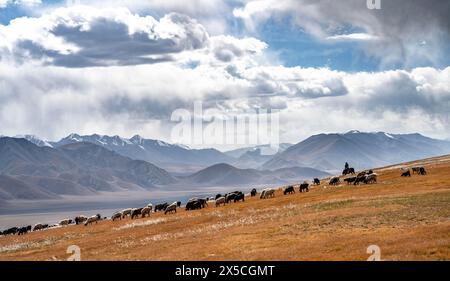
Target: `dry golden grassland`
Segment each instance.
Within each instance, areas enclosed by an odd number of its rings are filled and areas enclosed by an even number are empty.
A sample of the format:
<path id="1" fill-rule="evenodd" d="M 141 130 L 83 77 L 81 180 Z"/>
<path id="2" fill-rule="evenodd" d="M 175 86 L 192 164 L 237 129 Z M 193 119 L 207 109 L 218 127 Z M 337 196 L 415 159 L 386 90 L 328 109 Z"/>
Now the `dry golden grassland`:
<path id="1" fill-rule="evenodd" d="M 81 260 L 366 260 L 369 256 L 366 251 L 368 246 L 373 244 L 381 247 L 381 260 L 450 260 L 450 156 L 443 156 L 404 164 L 409 166 L 424 165 L 429 173 L 425 176 L 414 175 L 410 178 L 400 178 L 400 166 L 392 166 L 374 170 L 378 175 L 378 183 L 358 186 L 342 184 L 336 187 L 329 187 L 323 180 L 322 185 L 311 188 L 309 192 L 299 193 L 297 187 L 294 195 L 283 195 L 280 189 L 273 199 L 246 198 L 245 202 L 233 203 L 217 208 L 211 204 L 206 209 L 191 211 L 180 210 L 175 214 L 152 213 L 150 217 L 132 220 L 128 218 L 121 221 L 104 221 L 88 226 L 72 226 L 36 232 L 21 236 L 0 237 L 0 260 L 65 260 L 69 256 L 66 252 L 69 245 L 77 245 L 81 250 Z"/>

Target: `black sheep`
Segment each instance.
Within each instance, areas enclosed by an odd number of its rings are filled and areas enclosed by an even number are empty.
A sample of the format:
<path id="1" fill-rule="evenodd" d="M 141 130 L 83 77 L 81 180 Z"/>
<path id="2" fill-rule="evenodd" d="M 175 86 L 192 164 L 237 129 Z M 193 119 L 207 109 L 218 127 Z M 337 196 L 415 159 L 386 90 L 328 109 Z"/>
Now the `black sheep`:
<path id="1" fill-rule="evenodd" d="M 284 195 L 295 193 L 294 187 L 292 186 L 288 186 L 288 187 L 284 189 L 283 194 L 284 192 Z"/>
<path id="2" fill-rule="evenodd" d="M 244 193 L 241 192 L 237 194 L 234 199 L 234 202 L 243 201 L 243 202 L 245 201 L 245 197 Z"/>
<path id="3" fill-rule="evenodd" d="M 411 174 L 410 170 L 404 172 L 400 175 L 403 177 L 411 177 Z"/>
<path id="4" fill-rule="evenodd" d="M 302 183 L 301 185 L 300 183 L 299 191 L 302 192 L 305 190 L 307 193 L 309 190 L 309 184 L 307 183 Z"/>

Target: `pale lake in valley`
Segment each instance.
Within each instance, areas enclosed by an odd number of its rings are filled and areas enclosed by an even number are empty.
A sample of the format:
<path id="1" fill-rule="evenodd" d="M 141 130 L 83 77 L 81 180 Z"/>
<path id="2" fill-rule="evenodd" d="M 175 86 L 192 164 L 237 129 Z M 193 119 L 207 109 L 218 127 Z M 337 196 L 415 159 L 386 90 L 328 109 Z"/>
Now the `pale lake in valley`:
<path id="1" fill-rule="evenodd" d="M 98 213 L 103 217 L 109 217 L 115 212 L 127 208 L 142 207 L 152 202 L 153 206 L 159 203 L 181 201 L 183 206 L 191 197 L 212 197 L 219 193 L 224 193 L 236 190 L 240 190 L 248 194 L 252 188 L 262 188 L 261 186 L 243 187 L 229 187 L 202 187 L 201 189 L 173 190 L 168 189 L 137 192 L 136 191 L 103 193 L 95 196 L 64 196 L 60 199 L 42 200 L 12 200 L 5 203 L 0 201 L 0 231 L 15 226 L 20 226 L 33 225 L 37 223 L 43 223 L 54 224 L 63 219 L 70 218 L 72 219 L 78 215 L 92 216 Z"/>

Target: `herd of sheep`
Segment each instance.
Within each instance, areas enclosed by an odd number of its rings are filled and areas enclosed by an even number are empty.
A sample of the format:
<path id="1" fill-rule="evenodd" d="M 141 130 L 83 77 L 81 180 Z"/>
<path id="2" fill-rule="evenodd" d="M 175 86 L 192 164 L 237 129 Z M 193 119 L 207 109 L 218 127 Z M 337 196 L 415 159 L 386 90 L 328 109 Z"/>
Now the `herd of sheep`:
<path id="1" fill-rule="evenodd" d="M 65 219 L 56 224 L 51 225 L 47 224 L 38 223 L 33 226 L 13 227 L 1 232 L 0 235 L 22 235 L 32 231 L 37 231 L 65 226 L 73 224 L 77 225 L 82 224 L 86 226 L 108 218 L 98 214 L 90 217 L 80 215 L 73 219 Z M 235 191 L 224 194 L 218 194 L 214 197 L 200 198 L 191 198 L 184 207 L 186 211 L 205 208 L 210 203 L 214 203 L 216 207 L 234 202 L 235 203 L 240 201 L 244 202 L 246 196 L 254 197 L 258 193 L 256 189 L 252 189 L 248 196 L 241 191 Z M 163 214 L 176 213 L 178 208 L 181 208 L 181 202 L 177 201 L 170 204 L 166 203 L 157 204 L 153 209 L 152 203 L 140 208 L 128 208 L 114 213 L 109 219 L 113 221 L 125 219 L 129 216 L 132 219 L 149 216 L 153 212 L 165 212 Z M 353 167 L 343 171 L 343 181 L 349 184 L 357 185 L 362 183 L 367 184 L 377 183 L 377 174 L 370 170 L 361 172 L 354 176 L 355 173 Z M 265 199 L 274 197 L 276 188 L 267 188 L 260 191 L 260 199 Z M 309 191 L 310 184 L 305 181 L 298 185 L 300 193 Z M 414 167 L 411 169 L 413 174 L 426 175 L 426 171 L 424 167 Z M 335 176 L 330 178 L 328 185 L 335 186 L 340 184 L 341 176 Z M 282 187 L 284 195 L 295 193 L 294 185 Z M 411 176 L 410 168 L 402 168 L 402 177 Z M 320 185 L 321 183 L 317 177 L 312 182 L 313 185 Z"/>

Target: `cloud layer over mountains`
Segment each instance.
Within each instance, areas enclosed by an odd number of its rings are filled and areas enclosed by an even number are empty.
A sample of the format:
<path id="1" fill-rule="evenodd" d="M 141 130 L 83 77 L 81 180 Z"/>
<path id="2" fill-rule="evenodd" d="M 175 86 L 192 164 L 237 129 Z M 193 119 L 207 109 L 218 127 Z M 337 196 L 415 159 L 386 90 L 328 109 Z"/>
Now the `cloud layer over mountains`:
<path id="1" fill-rule="evenodd" d="M 130 137 L 135 134 L 176 142 L 170 139 L 170 130 L 174 124 L 169 122 L 170 114 L 177 108 L 191 109 L 194 101 L 201 100 L 206 108 L 218 108 L 226 114 L 237 114 L 263 108 L 280 110 L 281 142 L 293 142 L 315 133 L 356 129 L 367 131 L 418 132 L 435 137 L 450 138 L 450 67 L 436 68 L 432 62 L 446 60 L 448 55 L 439 51 L 442 41 L 448 39 L 448 22 L 445 18 L 446 1 L 429 1 L 424 13 L 423 1 L 384 1 L 381 11 L 371 11 L 357 1 L 346 1 L 339 5 L 333 1 L 263 1 L 246 1 L 239 7 L 217 0 L 214 5 L 204 3 L 204 9 L 171 1 L 130 1 L 128 6 L 104 7 L 96 0 L 87 6 L 55 7 L 47 6 L 33 16 L 19 17 L 0 27 L 0 133 L 7 135 L 30 133 L 54 140 L 75 131 L 84 134 L 97 133 Z M 428 67 L 418 67 L 372 72 L 366 71 L 348 72 L 326 68 L 287 67 L 282 65 L 269 45 L 258 38 L 258 23 L 282 17 L 290 18 L 293 25 L 324 41 L 348 40 L 359 41 L 370 55 L 385 57 L 386 63 L 409 60 L 415 58 L 430 62 Z M 210 15 L 228 13 L 221 24 L 228 24 L 228 16 L 242 21 L 249 31 L 241 36 L 228 34 L 229 27 L 215 29 Z M 423 40 L 429 47 L 419 48 L 415 43 Z M 143 12 L 153 10 L 152 16 Z M 356 9 L 348 14 L 349 8 Z M 409 13 L 399 13 L 406 9 Z"/>

